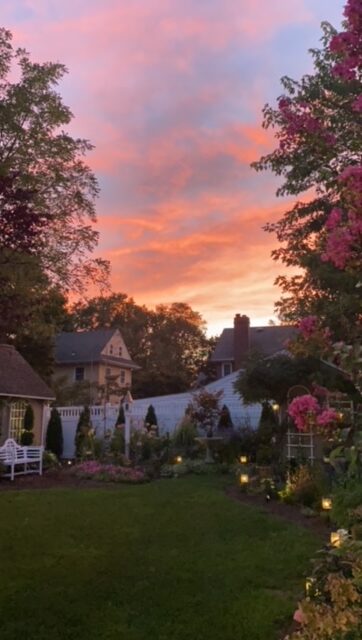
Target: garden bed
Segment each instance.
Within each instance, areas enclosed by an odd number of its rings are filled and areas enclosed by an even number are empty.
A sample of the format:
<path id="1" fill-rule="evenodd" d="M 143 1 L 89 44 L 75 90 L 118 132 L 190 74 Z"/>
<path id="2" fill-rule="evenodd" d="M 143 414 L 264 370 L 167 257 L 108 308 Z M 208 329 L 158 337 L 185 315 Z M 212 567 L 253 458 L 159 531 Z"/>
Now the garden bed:
<path id="1" fill-rule="evenodd" d="M 326 541 L 332 528 L 328 521 L 318 516 L 311 517 L 302 513 L 300 506 L 286 504 L 277 500 L 266 501 L 264 496 L 248 494 L 241 491 L 239 487 L 233 486 L 226 489 L 226 494 L 234 500 L 252 506 L 257 507 L 263 511 L 283 520 L 290 522 L 302 527 L 309 529 L 325 541 Z"/>

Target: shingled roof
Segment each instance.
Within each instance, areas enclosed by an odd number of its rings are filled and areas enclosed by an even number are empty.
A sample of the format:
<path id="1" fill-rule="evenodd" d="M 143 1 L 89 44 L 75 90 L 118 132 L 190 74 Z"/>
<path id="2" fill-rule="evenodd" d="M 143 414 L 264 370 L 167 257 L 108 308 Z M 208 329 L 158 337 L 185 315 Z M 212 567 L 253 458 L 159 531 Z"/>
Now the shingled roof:
<path id="1" fill-rule="evenodd" d="M 12 345 L 0 344 L 0 396 L 4 396 L 19 397 L 27 399 L 38 399 L 49 400 L 54 399 L 54 394 L 48 386 L 40 377 L 16 349 Z"/>
<path id="2" fill-rule="evenodd" d="M 106 355 L 102 355 L 102 351 L 118 329 L 112 328 L 110 329 L 102 329 L 90 331 L 66 332 L 62 332 L 56 336 L 55 345 L 55 360 L 57 365 L 74 364 L 82 364 L 102 362 L 126 366 L 132 369 L 140 368 L 130 359 L 114 356 Z"/>
<path id="3" fill-rule="evenodd" d="M 249 331 L 250 345 L 250 351 L 256 351 L 266 356 L 269 356 L 286 348 L 285 343 L 295 335 L 296 329 L 291 326 L 265 326 L 263 327 L 250 327 Z M 211 357 L 211 362 L 223 362 L 228 361 L 232 362 L 234 359 L 234 328 L 224 329 L 217 343 L 214 351 Z"/>

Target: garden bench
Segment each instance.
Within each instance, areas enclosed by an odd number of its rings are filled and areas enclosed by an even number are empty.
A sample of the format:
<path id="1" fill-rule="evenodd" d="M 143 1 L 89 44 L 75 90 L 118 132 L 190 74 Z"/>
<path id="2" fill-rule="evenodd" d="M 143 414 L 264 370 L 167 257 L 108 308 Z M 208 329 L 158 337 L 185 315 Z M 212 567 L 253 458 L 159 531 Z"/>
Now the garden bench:
<path id="1" fill-rule="evenodd" d="M 6 477 L 10 477 L 13 481 L 15 475 L 38 473 L 42 476 L 42 460 L 44 447 L 40 446 L 23 446 L 19 445 L 12 439 L 7 439 L 2 447 L 0 447 L 0 463 L 6 467 L 10 467 L 10 471 L 3 474 Z M 16 468 L 21 465 L 22 469 L 17 471 Z M 29 469 L 28 465 L 32 465 Z"/>

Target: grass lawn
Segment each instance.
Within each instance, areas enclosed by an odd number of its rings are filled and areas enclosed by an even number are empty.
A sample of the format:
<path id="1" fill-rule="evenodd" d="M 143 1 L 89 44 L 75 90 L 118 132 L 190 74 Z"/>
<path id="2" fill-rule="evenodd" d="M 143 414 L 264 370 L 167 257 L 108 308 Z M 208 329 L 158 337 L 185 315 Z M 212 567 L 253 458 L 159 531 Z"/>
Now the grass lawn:
<path id="1" fill-rule="evenodd" d="M 161 481 L 139 486 L 122 486 L 109 490 L 47 490 L 0 493 L 0 640 L 274 640 L 292 612 L 303 583 L 303 574 L 308 567 L 308 560 L 320 544 L 313 534 L 234 502 L 224 495 L 221 481 L 214 478 L 191 477 L 183 479 Z"/>

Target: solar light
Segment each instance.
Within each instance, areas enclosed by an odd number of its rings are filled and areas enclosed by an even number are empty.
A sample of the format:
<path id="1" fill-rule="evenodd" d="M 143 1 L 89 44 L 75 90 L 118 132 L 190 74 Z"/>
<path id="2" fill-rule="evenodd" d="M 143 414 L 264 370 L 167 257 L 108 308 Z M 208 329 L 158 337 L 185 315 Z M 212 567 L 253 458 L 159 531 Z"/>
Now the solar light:
<path id="1" fill-rule="evenodd" d="M 330 498 L 322 498 L 322 509 L 327 511 L 332 509 L 332 499 Z"/>
<path id="2" fill-rule="evenodd" d="M 278 403 L 277 404 L 276 402 L 272 404 L 272 409 L 276 412 L 278 411 L 280 407 Z"/>
<path id="3" fill-rule="evenodd" d="M 177 456 L 176 459 L 176 463 L 182 463 L 182 456 Z"/>
<path id="4" fill-rule="evenodd" d="M 245 485 L 249 483 L 249 475 L 247 474 L 241 474 L 240 477 L 240 483 L 243 485 Z"/>
<path id="5" fill-rule="evenodd" d="M 248 460 L 247 456 L 245 455 L 241 455 L 240 458 L 240 463 L 242 464 L 246 464 Z"/>
<path id="6" fill-rule="evenodd" d="M 330 542 L 333 547 L 340 547 L 342 543 L 348 539 L 348 531 L 344 529 L 339 529 L 339 530 L 331 532 L 330 537 Z"/>

